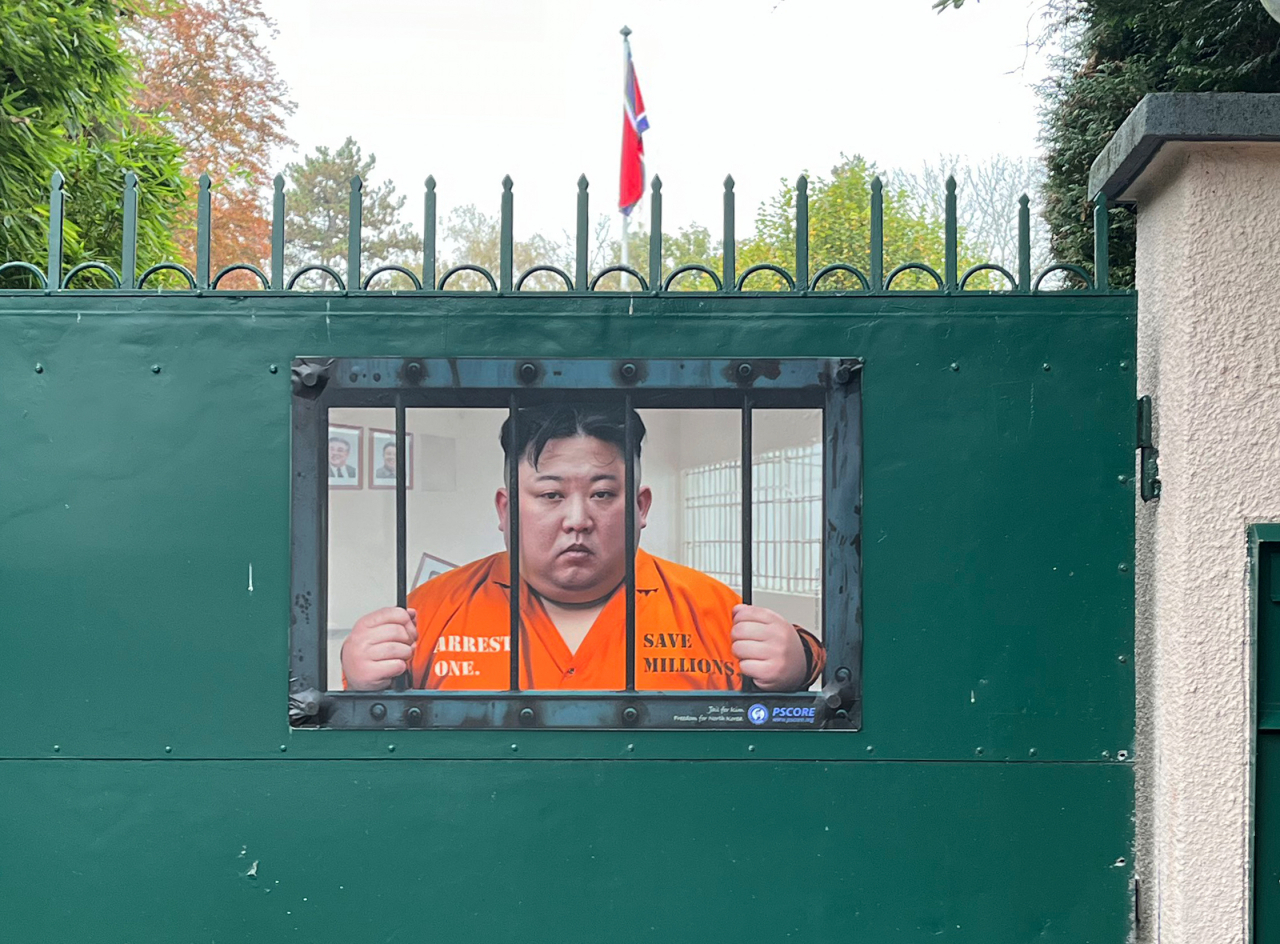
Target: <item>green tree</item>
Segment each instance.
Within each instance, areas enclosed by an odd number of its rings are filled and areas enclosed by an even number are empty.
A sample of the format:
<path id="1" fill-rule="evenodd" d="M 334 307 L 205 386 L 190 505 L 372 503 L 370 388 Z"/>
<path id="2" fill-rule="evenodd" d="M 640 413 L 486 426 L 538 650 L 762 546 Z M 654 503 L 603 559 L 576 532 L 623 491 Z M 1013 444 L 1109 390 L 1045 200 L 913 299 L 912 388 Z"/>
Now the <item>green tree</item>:
<path id="1" fill-rule="evenodd" d="M 212 179 L 211 207 L 214 223 L 210 234 L 212 270 L 241 261 L 264 265 L 270 253 L 269 207 L 263 185 L 271 177 L 272 151 L 295 144 L 284 132 L 285 120 L 296 109 L 269 53 L 267 41 L 277 35 L 275 23 L 263 10 L 261 0 L 165 0 L 143 16 L 134 19 L 124 39 L 139 61 L 139 83 L 133 94 L 136 107 L 153 116 L 182 144 L 185 154 L 184 175 L 188 197 L 178 216 L 175 235 L 187 265 L 195 266 L 198 177 L 206 171 Z M 224 287 L 257 285 L 253 277 L 244 272 L 232 274 Z"/>
<path id="2" fill-rule="evenodd" d="M 436 278 L 440 278 L 452 267 L 463 263 L 482 266 L 498 280 L 500 267 L 500 222 L 498 217 L 485 214 L 472 203 L 452 210 L 442 228 L 444 250 L 438 259 Z M 564 244 L 539 234 L 535 234 L 524 240 L 513 240 L 513 280 L 535 265 L 556 265 L 573 277 L 574 255 L 568 240 Z M 488 282 L 479 273 L 463 272 L 452 277 L 446 287 L 451 290 L 487 290 Z M 564 282 L 553 273 L 542 272 L 531 275 L 523 287 L 532 290 L 551 290 L 564 289 Z"/>
<path id="3" fill-rule="evenodd" d="M 64 241 L 64 266 L 95 259 L 119 266 L 122 225 L 121 195 L 126 171 L 133 170 L 140 179 L 138 260 L 141 267 L 174 257 L 173 220 L 182 200 L 181 147 L 147 115 L 130 110 L 135 62 L 122 46 L 121 24 L 146 9 L 141 0 L 0 0 L 0 260 L 25 260 L 43 268 L 46 261 L 49 181 L 54 169 L 64 172 L 68 195 Z M 7 288 L 33 285 L 28 276 L 11 276 L 2 282 Z M 91 275 L 76 285 L 106 284 Z"/>
<path id="4" fill-rule="evenodd" d="M 421 238 L 399 217 L 407 198 L 397 194 L 393 182 L 371 185 L 377 156 L 364 157 L 358 144 L 349 136 L 335 152 L 322 145 L 300 162 L 288 164 L 284 172 L 290 188 L 286 192 L 285 265 L 292 270 L 308 264 L 325 264 L 345 277 L 349 234 L 351 179 L 357 175 L 363 180 L 361 268 L 366 275 L 380 265 L 397 264 L 420 271 Z M 323 286 L 326 280 L 319 273 L 309 273 L 298 285 Z M 378 286 L 408 285 L 389 278 Z"/>
<path id="5" fill-rule="evenodd" d="M 1053 63 L 1053 74 L 1040 91 L 1045 105 L 1043 131 L 1048 171 L 1045 206 L 1055 256 L 1060 261 L 1089 266 L 1092 261 L 1093 232 L 1087 179 L 1092 162 L 1136 104 L 1149 92 L 1280 92 L 1280 27 L 1257 0 L 1052 0 L 1043 7 L 1048 23 L 1046 36 L 1066 37 L 1064 51 Z M 1112 284 L 1133 285 L 1136 224 L 1129 213 L 1112 210 L 1111 240 Z M 963 6 L 964 0 L 936 0 L 938 9 Z"/>
<path id="6" fill-rule="evenodd" d="M 953 175 L 958 182 L 958 221 L 973 252 L 987 261 L 999 264 L 1016 274 L 1019 266 L 1019 197 L 1027 194 L 1032 210 L 1030 234 L 1032 273 L 1038 273 L 1050 264 L 1048 227 L 1038 209 L 1042 206 L 1045 171 L 1043 160 L 1037 157 L 1014 158 L 998 154 L 981 160 L 966 159 L 958 155 L 940 155 L 936 161 L 926 161 L 919 172 L 902 175 L 896 172 L 890 176 L 909 190 L 915 200 L 940 219 L 945 212 L 946 179 Z"/>
<path id="7" fill-rule="evenodd" d="M 679 267 L 694 264 L 704 265 L 720 275 L 722 271 L 722 240 L 714 238 L 704 225 L 693 223 L 672 233 L 664 232 L 662 246 L 662 271 L 664 279 Z M 611 237 L 611 219 L 602 216 L 597 226 L 597 251 L 592 260 L 592 270 L 597 272 L 607 267 L 621 264 L 621 239 Z M 628 265 L 649 279 L 650 232 L 644 221 L 639 221 L 628 229 Z M 715 286 L 711 279 L 703 273 L 691 272 L 683 275 L 671 285 L 673 290 L 692 291 L 711 291 Z M 604 277 L 598 287 L 603 289 L 638 288 L 631 279 L 620 274 L 611 274 Z"/>
<path id="8" fill-rule="evenodd" d="M 810 277 L 829 264 L 846 263 L 870 274 L 871 187 L 878 169 L 860 156 L 852 156 L 832 169 L 830 177 L 814 176 L 809 179 L 809 265 Z M 884 264 L 886 277 L 899 263 L 924 262 L 942 274 L 945 260 L 945 229 L 943 219 L 915 198 L 907 186 L 896 187 L 884 182 Z M 736 268 L 740 274 L 753 264 L 770 263 L 795 273 L 795 186 L 784 180 L 778 193 L 759 208 L 754 235 L 739 243 Z M 912 270 L 895 279 L 893 289 L 935 289 L 936 283 L 926 274 Z M 823 280 L 820 289 L 858 289 L 858 281 L 847 273 L 837 272 Z M 763 290 L 785 288 L 780 278 L 764 271 L 747 282 L 747 289 Z M 979 260 L 966 243 L 962 230 L 959 257 L 961 272 Z M 994 287 L 984 273 L 969 282 L 971 290 Z"/>

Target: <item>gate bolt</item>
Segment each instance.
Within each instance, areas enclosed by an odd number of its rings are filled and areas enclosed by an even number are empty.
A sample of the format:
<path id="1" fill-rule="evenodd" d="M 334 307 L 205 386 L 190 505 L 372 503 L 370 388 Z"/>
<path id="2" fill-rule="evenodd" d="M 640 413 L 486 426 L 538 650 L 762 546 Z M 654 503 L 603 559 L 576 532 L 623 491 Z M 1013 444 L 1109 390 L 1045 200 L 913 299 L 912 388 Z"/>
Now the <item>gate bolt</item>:
<path id="1" fill-rule="evenodd" d="M 386 717 L 386 706 L 380 703 L 375 703 L 370 708 L 370 713 L 373 719 L 380 721 Z"/>
<path id="2" fill-rule="evenodd" d="M 638 721 L 639 715 L 637 710 L 633 707 L 629 707 L 623 710 L 622 717 L 625 724 L 634 724 Z"/>

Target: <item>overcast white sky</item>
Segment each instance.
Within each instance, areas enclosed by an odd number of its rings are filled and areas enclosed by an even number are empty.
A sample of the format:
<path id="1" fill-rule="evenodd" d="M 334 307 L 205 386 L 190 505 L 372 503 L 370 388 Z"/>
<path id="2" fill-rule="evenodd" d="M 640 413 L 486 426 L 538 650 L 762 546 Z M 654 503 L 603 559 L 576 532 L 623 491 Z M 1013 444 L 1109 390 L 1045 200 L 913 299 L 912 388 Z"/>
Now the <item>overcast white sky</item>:
<path id="1" fill-rule="evenodd" d="M 585 172 L 591 182 L 592 216 L 616 208 L 622 113 L 622 25 L 631 26 L 633 54 L 652 129 L 645 136 L 648 172 L 664 179 L 664 229 L 699 221 L 719 231 L 723 177 L 731 172 L 737 182 L 739 231 L 747 229 L 759 202 L 804 169 L 823 174 L 845 154 L 862 154 L 883 167 L 916 167 L 946 151 L 977 159 L 997 153 L 1020 156 L 1037 153 L 1037 103 L 1033 87 L 1044 75 L 1044 58 L 1025 47 L 1042 29 L 1031 0 L 982 0 L 939 16 L 927 0 L 363 0 L 263 0 L 279 28 L 273 56 L 299 107 L 286 128 L 299 149 L 280 155 L 280 164 L 320 145 L 337 146 L 349 134 L 378 158 L 376 180 L 391 179 L 410 199 L 405 211 L 420 229 L 422 183 L 429 172 L 437 178 L 441 213 L 468 202 L 496 215 L 503 174 L 514 177 L 516 236 L 539 231 L 555 238 L 573 227 L 577 176 Z"/>

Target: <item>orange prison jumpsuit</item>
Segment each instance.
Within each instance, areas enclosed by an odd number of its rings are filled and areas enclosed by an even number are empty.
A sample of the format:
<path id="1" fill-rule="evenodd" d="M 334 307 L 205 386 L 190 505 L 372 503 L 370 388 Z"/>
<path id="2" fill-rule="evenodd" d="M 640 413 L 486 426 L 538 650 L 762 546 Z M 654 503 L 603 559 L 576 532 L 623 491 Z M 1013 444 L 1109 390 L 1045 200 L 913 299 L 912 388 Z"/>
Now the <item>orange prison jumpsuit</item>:
<path id="1" fill-rule="evenodd" d="M 732 608 L 742 601 L 730 588 L 698 571 L 636 551 L 636 685 L 638 690 L 741 690 L 743 679 L 731 650 Z M 501 552 L 433 578 L 410 593 L 406 606 L 417 611 L 418 640 L 411 663 L 413 688 L 451 690 L 507 690 L 510 682 L 509 566 L 507 553 Z M 623 690 L 626 684 L 625 591 L 613 594 L 574 653 L 570 651 L 538 598 L 525 582 L 521 594 L 520 687 L 527 690 Z M 824 650 L 815 638 L 801 630 L 814 661 L 814 678 L 820 673 Z"/>

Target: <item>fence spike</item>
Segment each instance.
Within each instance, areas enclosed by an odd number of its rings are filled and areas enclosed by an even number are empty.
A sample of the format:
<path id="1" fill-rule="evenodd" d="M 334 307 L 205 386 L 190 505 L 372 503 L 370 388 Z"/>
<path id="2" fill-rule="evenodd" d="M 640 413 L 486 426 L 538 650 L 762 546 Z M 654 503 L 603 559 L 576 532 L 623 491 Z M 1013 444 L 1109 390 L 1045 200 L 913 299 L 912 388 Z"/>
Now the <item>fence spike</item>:
<path id="1" fill-rule="evenodd" d="M 363 207 L 363 200 L 362 196 L 363 182 L 359 174 L 351 177 L 350 186 L 347 267 L 347 287 L 349 291 L 361 289 L 361 246 Z"/>
<path id="2" fill-rule="evenodd" d="M 134 171 L 127 171 L 124 178 L 121 272 L 122 287 L 126 289 L 136 288 L 138 272 L 137 267 L 138 205 L 138 179 Z"/>
<path id="3" fill-rule="evenodd" d="M 423 248 L 422 281 L 424 288 L 428 290 L 435 290 L 437 265 L 436 254 L 436 232 L 437 222 L 436 199 L 436 182 L 433 175 L 429 175 L 425 181 L 424 208 L 424 237 Z"/>
<path id="4" fill-rule="evenodd" d="M 61 171 L 55 171 L 51 177 L 49 226 L 48 235 L 47 286 L 50 291 L 60 290 L 62 280 L 63 246 L 65 206 L 65 179 Z"/>
<path id="5" fill-rule="evenodd" d="M 796 279 L 795 290 L 802 292 L 807 290 L 809 282 L 809 225 L 808 202 L 808 178 L 803 173 L 798 179 L 796 185 L 796 216 L 795 249 Z"/>
<path id="6" fill-rule="evenodd" d="M 198 189 L 196 249 L 196 281 L 198 290 L 206 290 L 210 289 L 211 275 L 211 179 L 207 172 L 200 175 Z"/>
<path id="7" fill-rule="evenodd" d="M 649 259 L 649 283 L 651 290 L 656 291 L 661 289 L 663 240 L 662 227 L 662 183 L 658 175 L 654 175 L 651 182 L 651 213 Z"/>
<path id="8" fill-rule="evenodd" d="M 947 292 L 955 292 L 958 288 L 958 240 L 957 183 L 952 174 L 947 178 L 946 185 L 945 234 L 945 284 Z"/>
<path id="9" fill-rule="evenodd" d="M 1032 280 L 1031 259 L 1030 212 L 1029 206 L 1030 202 L 1028 195 L 1024 194 L 1019 198 L 1018 242 L 1019 262 L 1018 291 L 1024 294 L 1030 293 Z"/>
<path id="10" fill-rule="evenodd" d="M 871 186 L 872 197 L 870 239 L 870 278 L 874 292 L 878 292 L 884 290 L 884 211 L 883 182 L 878 175 L 873 178 Z"/>
<path id="11" fill-rule="evenodd" d="M 579 291 L 585 291 L 589 280 L 588 263 L 589 195 L 588 190 L 589 184 L 586 175 L 582 173 L 578 180 L 576 235 L 576 255 L 575 288 Z"/>
<path id="12" fill-rule="evenodd" d="M 723 266 L 723 291 L 727 293 L 734 290 L 736 282 L 735 199 L 734 191 L 735 181 L 731 175 L 726 175 L 724 182 L 723 213 L 724 229 L 722 248 Z"/>
<path id="13" fill-rule="evenodd" d="M 285 177 L 278 173 L 274 180 L 272 239 L 271 246 L 271 286 L 273 290 L 283 291 L 285 286 L 284 275 L 285 208 Z"/>
<path id="14" fill-rule="evenodd" d="M 501 292 L 511 292 L 513 283 L 513 182 L 510 175 L 505 175 L 502 182 L 500 249 L 500 279 L 499 286 Z"/>
<path id="15" fill-rule="evenodd" d="M 1106 194 L 1100 192 L 1095 199 L 1094 218 L 1095 234 L 1095 270 L 1094 281 L 1095 289 L 1102 292 L 1109 291 L 1109 203 Z"/>

